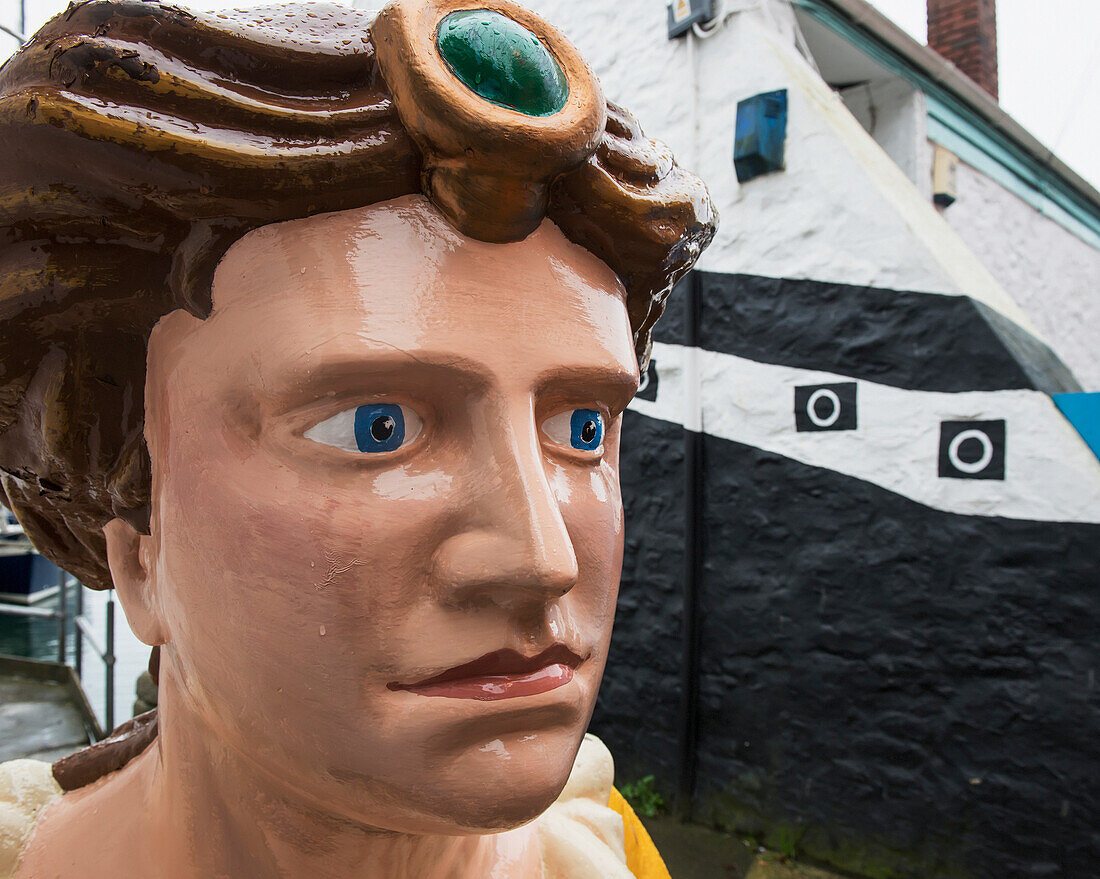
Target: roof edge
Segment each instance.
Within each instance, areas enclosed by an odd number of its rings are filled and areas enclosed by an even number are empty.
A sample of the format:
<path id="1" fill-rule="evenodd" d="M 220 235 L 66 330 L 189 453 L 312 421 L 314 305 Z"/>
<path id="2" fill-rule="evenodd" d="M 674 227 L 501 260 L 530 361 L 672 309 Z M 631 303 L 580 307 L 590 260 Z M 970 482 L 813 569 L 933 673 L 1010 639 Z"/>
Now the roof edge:
<path id="1" fill-rule="evenodd" d="M 864 32 L 869 38 L 883 44 L 920 73 L 973 110 L 995 129 L 1038 162 L 1057 174 L 1100 214 L 1100 192 L 1054 154 L 1053 150 L 1042 143 L 1005 111 L 995 99 L 954 65 L 929 47 L 923 45 L 865 0 L 790 0 L 794 5 L 811 11 L 824 8 L 846 20 L 848 24 Z"/>

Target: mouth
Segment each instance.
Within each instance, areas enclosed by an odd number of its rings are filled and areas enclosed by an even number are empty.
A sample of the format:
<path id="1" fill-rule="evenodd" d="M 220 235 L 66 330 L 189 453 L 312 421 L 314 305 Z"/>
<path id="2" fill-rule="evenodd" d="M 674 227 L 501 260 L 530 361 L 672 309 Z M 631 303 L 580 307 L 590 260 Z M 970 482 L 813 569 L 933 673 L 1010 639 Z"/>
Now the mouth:
<path id="1" fill-rule="evenodd" d="M 389 690 L 414 692 L 418 695 L 489 701 L 541 694 L 565 685 L 572 680 L 575 670 L 584 660 L 564 645 L 558 643 L 534 656 L 526 657 L 513 649 L 503 649 L 495 651 L 416 683 L 408 684 L 392 682 L 387 685 Z"/>

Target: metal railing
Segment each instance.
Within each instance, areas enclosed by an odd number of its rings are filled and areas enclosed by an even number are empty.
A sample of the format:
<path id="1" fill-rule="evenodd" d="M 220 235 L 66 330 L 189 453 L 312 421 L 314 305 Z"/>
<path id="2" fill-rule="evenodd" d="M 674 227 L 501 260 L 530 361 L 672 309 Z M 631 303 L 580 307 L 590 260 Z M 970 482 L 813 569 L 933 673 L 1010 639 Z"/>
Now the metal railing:
<path id="1" fill-rule="evenodd" d="M 78 680 L 83 680 L 83 647 L 86 639 L 93 651 L 105 664 L 105 701 L 104 728 L 108 733 L 114 729 L 114 719 L 115 635 L 115 604 L 112 590 L 108 590 L 106 608 L 106 633 L 105 644 L 101 645 L 93 631 L 91 622 L 84 614 L 84 585 L 63 571 L 59 571 L 57 610 L 28 606 L 0 603 L 0 614 L 34 618 L 56 620 L 58 632 L 58 664 L 67 665 L 67 642 L 69 614 L 68 601 L 68 588 L 75 584 L 77 588 L 75 613 L 73 620 L 75 627 L 74 666 Z"/>

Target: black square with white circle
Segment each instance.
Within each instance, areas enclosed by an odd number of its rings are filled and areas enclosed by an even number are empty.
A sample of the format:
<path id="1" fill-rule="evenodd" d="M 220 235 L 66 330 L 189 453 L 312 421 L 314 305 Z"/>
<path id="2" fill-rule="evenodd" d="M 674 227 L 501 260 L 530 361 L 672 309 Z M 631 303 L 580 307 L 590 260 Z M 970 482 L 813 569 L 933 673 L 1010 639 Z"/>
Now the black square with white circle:
<path id="1" fill-rule="evenodd" d="M 855 430 L 857 426 L 857 382 L 852 382 L 837 383 L 803 386 L 796 386 L 794 390 L 794 403 L 795 425 L 798 432 Z"/>
<path id="2" fill-rule="evenodd" d="M 994 420 L 980 421 L 941 421 L 938 468 L 939 477 L 965 479 L 982 479 L 1003 480 L 1005 476 L 1006 426 L 1005 420 Z"/>

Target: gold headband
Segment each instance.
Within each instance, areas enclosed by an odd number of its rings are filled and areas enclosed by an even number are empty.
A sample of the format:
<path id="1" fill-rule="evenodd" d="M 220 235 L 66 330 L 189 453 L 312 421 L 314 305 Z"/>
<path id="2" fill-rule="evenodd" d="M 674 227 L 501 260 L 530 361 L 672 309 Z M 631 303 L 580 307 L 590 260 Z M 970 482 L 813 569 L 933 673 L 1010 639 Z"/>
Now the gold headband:
<path id="1" fill-rule="evenodd" d="M 423 155 L 422 189 L 465 235 L 495 242 L 520 240 L 534 230 L 546 215 L 552 180 L 582 164 L 596 149 L 604 131 L 607 109 L 598 81 L 573 45 L 555 28 L 508 0 L 484 0 L 472 8 L 469 0 L 396 0 L 381 11 L 371 30 L 377 58 L 402 122 Z"/>

